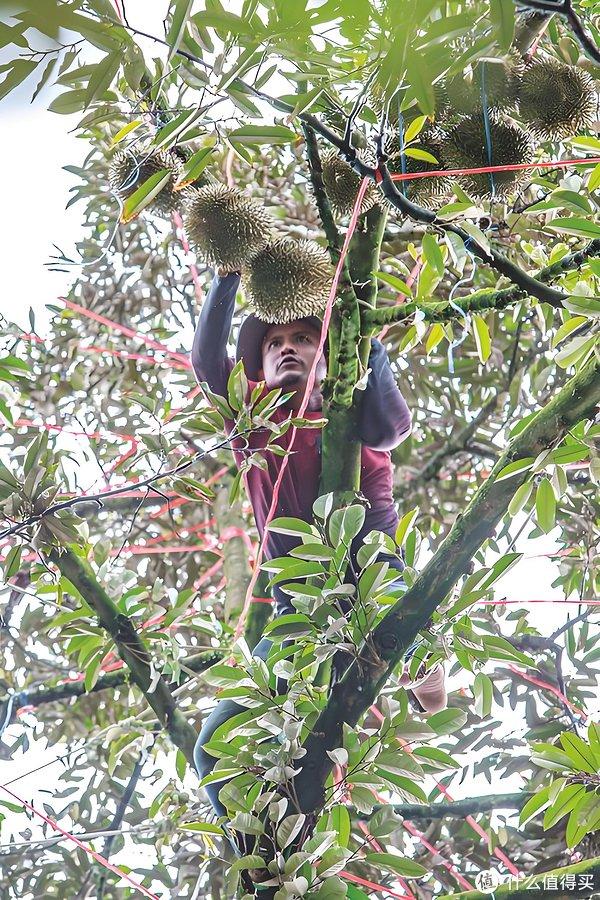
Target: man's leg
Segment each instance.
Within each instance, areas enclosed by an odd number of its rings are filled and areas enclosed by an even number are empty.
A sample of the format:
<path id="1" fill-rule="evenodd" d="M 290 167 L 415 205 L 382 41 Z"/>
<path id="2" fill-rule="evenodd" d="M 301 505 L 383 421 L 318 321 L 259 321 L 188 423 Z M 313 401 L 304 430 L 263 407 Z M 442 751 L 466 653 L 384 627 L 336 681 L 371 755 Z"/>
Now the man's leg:
<path id="1" fill-rule="evenodd" d="M 194 757 L 196 768 L 201 780 L 212 772 L 216 763 L 216 758 L 205 751 L 204 746 L 211 740 L 214 733 L 221 725 L 237 714 L 247 709 L 229 698 L 219 702 L 203 724 L 194 749 Z M 219 798 L 219 792 L 223 787 L 225 782 L 217 782 L 205 786 L 205 789 L 216 815 L 220 817 L 226 815 L 226 810 Z M 266 660 L 272 645 L 271 641 L 266 638 L 262 638 L 253 651 L 253 656 Z"/>

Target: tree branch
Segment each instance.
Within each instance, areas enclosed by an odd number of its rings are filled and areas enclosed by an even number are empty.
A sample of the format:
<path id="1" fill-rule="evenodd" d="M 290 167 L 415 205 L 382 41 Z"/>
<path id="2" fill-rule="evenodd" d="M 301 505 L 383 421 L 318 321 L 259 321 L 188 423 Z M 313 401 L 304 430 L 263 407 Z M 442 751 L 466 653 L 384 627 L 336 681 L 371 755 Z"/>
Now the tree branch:
<path id="1" fill-rule="evenodd" d="M 101 625 L 112 637 L 120 656 L 130 669 L 132 678 L 145 695 L 147 701 L 176 746 L 181 749 L 190 765 L 194 765 L 193 752 L 196 739 L 196 732 L 179 709 L 167 683 L 162 676 L 155 677 L 151 658 L 145 645 L 138 634 L 130 618 L 121 613 L 114 602 L 99 583 L 89 563 L 67 548 L 60 553 L 54 549 L 50 556 L 52 561 L 95 611 Z"/>
<path id="2" fill-rule="evenodd" d="M 457 311 L 447 302 L 421 305 L 412 301 L 407 303 L 368 310 L 363 313 L 363 319 L 368 326 L 377 327 L 400 322 L 411 317 L 418 310 L 423 312 L 426 321 L 433 322 L 449 321 L 458 317 Z M 501 310 L 527 297 L 529 292 L 516 287 L 497 290 L 481 290 L 453 300 L 464 312 L 484 312 L 491 309 Z M 581 249 L 565 256 L 555 263 L 540 270 L 536 277 L 537 281 L 546 283 L 584 265 L 589 258 L 600 256 L 600 240 L 596 239 Z M 554 308 L 563 308 L 563 300 L 559 302 L 548 301 Z"/>
<path id="3" fill-rule="evenodd" d="M 493 895 L 497 898 L 510 898 L 510 900 L 531 900 L 533 895 L 539 900 L 552 900 L 572 894 L 578 897 L 586 897 L 595 896 L 600 888 L 600 856 L 576 864 L 517 878 L 511 877 L 507 883 L 494 888 Z M 476 890 L 440 896 L 439 900 L 489 900 L 493 892 L 480 892 Z M 548 877 L 552 876 L 557 879 L 560 885 L 560 879 L 570 875 L 575 877 L 575 887 L 571 890 L 546 888 Z M 582 881 L 581 876 L 593 876 L 587 880 L 589 887 L 582 887 Z"/>
<path id="4" fill-rule="evenodd" d="M 409 590 L 396 602 L 370 635 L 362 650 L 361 658 L 352 664 L 340 682 L 334 686 L 327 705 L 318 718 L 304 745 L 307 752 L 302 761 L 302 769 L 295 780 L 295 788 L 305 812 L 313 811 L 322 804 L 324 782 L 333 765 L 326 752 L 342 746 L 344 722 L 354 728 L 361 716 L 372 703 L 418 633 L 427 627 L 430 617 L 447 597 L 458 580 L 468 569 L 472 557 L 488 538 L 492 537 L 516 490 L 528 476 L 522 473 L 497 481 L 497 475 L 509 463 L 525 457 L 534 457 L 561 441 L 569 429 L 583 419 L 595 417 L 600 389 L 600 358 L 596 354 L 528 424 L 509 444 L 485 483 L 476 492 L 463 515 L 458 517 L 449 533 Z"/>
<path id="5" fill-rule="evenodd" d="M 570 26 L 576 39 L 587 56 L 596 64 L 600 64 L 600 50 L 591 35 L 588 34 L 581 20 L 573 8 L 571 0 L 559 0 L 555 2 L 551 0 L 518 0 L 521 6 L 534 11 L 544 12 L 548 14 L 557 14 L 566 19 Z"/>
<path id="6" fill-rule="evenodd" d="M 406 803 L 394 805 L 394 813 L 407 819 L 439 819 L 447 817 L 454 817 L 463 818 L 469 815 L 505 809 L 521 809 L 532 795 L 521 791 L 521 793 L 494 794 L 482 797 L 476 797 L 459 801 L 432 803 L 427 805 Z M 374 807 L 374 812 L 382 807 Z"/>
<path id="7" fill-rule="evenodd" d="M 18 708 L 24 706 L 30 706 L 37 708 L 46 704 L 57 702 L 67 702 L 74 698 L 91 695 L 109 689 L 113 690 L 129 682 L 129 669 L 123 669 L 108 673 L 99 677 L 94 685 L 87 691 L 83 680 L 54 686 L 20 691 L 14 697 L 12 712 L 8 725 L 15 721 Z M 187 680 L 190 676 L 186 670 L 196 673 L 204 671 L 224 657 L 223 651 L 210 649 L 183 660 L 181 678 L 179 682 L 171 682 L 172 687 Z M 5 703 L 7 698 L 5 696 L 0 703 Z M 3 716 L 0 712 L 0 721 Z"/>

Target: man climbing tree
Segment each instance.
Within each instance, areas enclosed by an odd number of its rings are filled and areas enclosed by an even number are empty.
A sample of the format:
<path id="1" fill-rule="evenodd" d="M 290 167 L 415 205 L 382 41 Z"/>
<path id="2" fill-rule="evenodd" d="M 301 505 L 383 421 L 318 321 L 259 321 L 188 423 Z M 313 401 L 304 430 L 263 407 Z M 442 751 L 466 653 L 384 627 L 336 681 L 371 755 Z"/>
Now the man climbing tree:
<path id="1" fill-rule="evenodd" d="M 396 384 L 383 345 L 373 338 L 369 360 L 369 375 L 361 402 L 361 413 L 357 425 L 359 439 L 362 445 L 360 487 L 367 504 L 364 524 L 353 540 L 350 558 L 350 574 L 357 578 L 361 569 L 355 556 L 372 530 L 395 536 L 399 521 L 392 498 L 392 470 L 389 452 L 410 434 L 410 412 Z M 321 323 L 315 316 L 282 324 L 271 324 L 251 315 L 245 318 L 239 332 L 236 355 L 243 363 L 248 381 L 248 401 L 259 381 L 265 381 L 265 387 L 257 402 L 270 391 L 280 389 L 289 397 L 273 419 L 282 421 L 300 406 L 319 345 Z M 227 357 L 226 349 L 240 277 L 236 272 L 215 277 L 202 309 L 192 351 L 192 362 L 197 378 L 217 394 L 226 396 L 228 380 L 235 362 Z M 318 429 L 302 428 L 294 446 L 280 490 L 276 512 L 278 517 L 292 517 L 311 523 L 313 505 L 317 498 L 320 475 L 320 435 Z M 254 466 L 248 472 L 248 488 L 259 533 L 262 538 L 282 458 L 267 450 L 264 455 L 266 467 Z M 244 709 L 232 700 L 223 700 L 205 722 L 196 749 L 197 766 L 202 778 L 211 772 L 216 759 L 203 749 L 217 727 Z M 427 712 L 440 711 L 446 704 L 442 666 L 438 663 L 411 688 L 421 709 Z M 323 354 L 316 363 L 316 377 L 305 416 L 319 419 L 322 409 L 321 383 L 326 373 L 326 360 Z M 286 557 L 301 541 L 275 531 L 268 535 L 266 558 Z M 285 591 L 285 582 L 279 582 L 273 589 L 277 617 L 296 612 L 290 597 Z M 265 445 L 265 435 L 254 431 L 235 451 L 239 462 Z M 225 808 L 218 798 L 220 783 L 207 786 L 215 812 L 225 815 Z M 264 637 L 252 652 L 265 660 L 273 643 Z M 383 554 L 391 568 L 401 572 L 404 566 L 400 558 Z M 338 655 L 333 662 L 334 679 L 340 675 L 344 666 Z M 288 429 L 283 438 L 281 447 L 287 450 L 291 433 Z M 353 658 L 346 653 L 345 668 Z"/>
<path id="2" fill-rule="evenodd" d="M 53 749 L 39 797 L 20 769 L 0 784 L 2 886 L 13 896 L 115 900 L 131 890 L 152 898 L 363 900 L 368 896 L 430 899 L 443 893 L 523 897 L 534 887 L 549 896 L 598 894 L 600 739 L 597 704 L 598 512 L 600 360 L 598 345 L 600 148 L 597 136 L 600 14 L 590 0 L 297 0 L 176 0 L 161 7 L 136 0 L 24 0 L 1 29 L 0 100 L 23 84 L 36 96 L 50 88 L 52 112 L 81 117 L 67 127 L 87 146 L 70 202 L 86 204 L 77 248 L 53 251 L 53 266 L 75 275 L 71 287 L 51 303 L 47 330 L 32 313 L 26 329 L 3 321 L 0 367 L 2 562 L 4 583 L 1 754 L 12 758 L 40 739 Z M 237 362 L 227 360 L 228 332 L 239 327 Z M 254 590 L 259 571 L 271 582 L 275 616 L 264 589 Z M 446 664 L 451 691 L 431 683 Z M 239 498 L 244 476 L 255 515 Z M 38 168 L 30 165 L 19 177 L 30 187 Z M 233 860 L 224 835 L 239 835 Z"/>

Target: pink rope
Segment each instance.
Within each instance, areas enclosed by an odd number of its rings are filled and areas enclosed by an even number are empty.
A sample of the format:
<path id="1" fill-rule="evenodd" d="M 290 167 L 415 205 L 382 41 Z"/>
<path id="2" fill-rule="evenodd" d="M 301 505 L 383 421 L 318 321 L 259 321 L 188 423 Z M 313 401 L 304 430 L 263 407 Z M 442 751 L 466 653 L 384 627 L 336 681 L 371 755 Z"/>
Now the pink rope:
<path id="1" fill-rule="evenodd" d="M 111 329 L 144 343 L 148 346 L 166 353 L 170 357 L 177 360 L 188 368 L 192 367 L 189 359 L 186 355 L 172 351 L 165 345 L 151 338 L 128 327 L 116 322 L 77 304 L 63 297 L 62 300 L 68 308 Z"/>
<path id="2" fill-rule="evenodd" d="M 369 184 L 369 180 L 365 178 L 361 183 L 334 276 L 324 314 L 319 343 L 309 374 L 304 394 L 300 408 L 295 416 L 302 418 L 305 414 L 312 391 L 314 387 L 317 365 L 322 354 L 331 317 L 333 303 L 335 299 L 337 288 L 351 239 L 357 224 L 363 198 Z M 280 488 L 295 441 L 297 431 L 296 427 L 292 426 L 288 451 L 282 462 L 274 487 L 272 500 L 265 523 L 263 537 L 260 543 L 251 578 L 247 591 L 244 605 L 235 630 L 234 640 L 238 640 L 243 632 L 258 575 L 268 534 L 268 526 L 273 517 L 278 504 Z"/>
<path id="3" fill-rule="evenodd" d="M 37 816 L 66 838 L 74 843 L 103 866 L 115 874 L 121 879 L 126 881 L 133 887 L 144 895 L 152 900 L 160 900 L 157 896 L 153 894 L 96 851 L 91 847 L 80 840 L 74 835 L 66 831 L 55 821 L 37 809 L 31 804 L 19 797 L 14 792 L 4 785 L 0 785 L 0 788 L 33 814 Z"/>
<path id="4" fill-rule="evenodd" d="M 529 170 L 540 168 L 546 169 L 557 168 L 565 168 L 572 165 L 592 165 L 600 162 L 600 157 L 584 157 L 584 158 L 521 164 L 513 164 L 456 169 L 442 169 L 410 173 L 395 173 L 390 175 L 393 181 L 403 181 L 440 176 L 459 176 L 469 174 L 475 174 Z"/>

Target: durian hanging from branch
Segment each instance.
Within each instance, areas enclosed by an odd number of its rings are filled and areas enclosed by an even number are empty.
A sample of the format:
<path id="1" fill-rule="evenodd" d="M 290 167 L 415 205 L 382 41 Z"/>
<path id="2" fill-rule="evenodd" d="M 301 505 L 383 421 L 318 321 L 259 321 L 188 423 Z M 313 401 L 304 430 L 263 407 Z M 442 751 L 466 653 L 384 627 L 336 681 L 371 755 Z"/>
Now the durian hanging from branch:
<path id="1" fill-rule="evenodd" d="M 153 189 L 157 192 L 152 196 L 152 188 L 140 202 L 140 209 L 130 210 L 124 218 L 131 219 L 144 208 L 160 216 L 169 217 L 173 211 L 181 206 L 183 199 L 182 194 L 175 191 L 175 186 L 181 174 L 183 161 L 169 150 L 162 151 L 124 150 L 116 153 L 110 164 L 108 177 L 111 190 L 121 201 L 126 202 L 138 191 L 143 195 L 145 186 L 152 180 L 157 182 Z"/>
<path id="2" fill-rule="evenodd" d="M 482 109 L 484 105 L 490 110 L 504 110 L 513 109 L 518 101 L 520 85 L 525 66 L 520 56 L 511 52 L 507 57 L 484 59 L 477 62 L 468 73 L 459 73 L 446 81 L 444 87 L 448 106 L 457 113 L 468 115 Z"/>
<path id="3" fill-rule="evenodd" d="M 254 306 L 257 317 L 271 323 L 284 324 L 306 316 L 322 314 L 331 288 L 333 273 L 329 257 L 326 251 L 314 241 L 306 240 L 297 241 L 291 238 L 285 237 L 268 244 L 253 256 L 244 277 L 244 285 L 248 296 Z"/>
<path id="4" fill-rule="evenodd" d="M 385 148 L 389 157 L 387 165 L 391 175 L 404 173 L 408 175 L 417 173 L 442 170 L 447 167 L 443 154 L 443 146 L 447 136 L 446 132 L 434 125 L 428 124 L 418 134 L 418 143 L 413 146 L 412 142 L 402 153 L 398 136 L 394 135 Z M 410 179 L 395 182 L 398 188 L 410 199 L 428 208 L 437 208 L 451 192 L 452 186 L 451 179 L 443 175 Z"/>
<path id="5" fill-rule="evenodd" d="M 593 78 L 581 68 L 567 65 L 555 59 L 548 59 L 533 62 L 526 68 L 520 87 L 520 116 L 538 137 L 545 139 L 559 139 L 573 136 L 583 129 L 590 127 L 598 117 L 598 97 Z"/>
<path id="6" fill-rule="evenodd" d="M 184 221 L 189 241 L 195 252 L 208 264 L 234 271 L 241 270 L 253 256 L 272 239 L 275 221 L 263 205 L 237 189 L 218 184 L 211 184 L 199 189 L 189 189 L 186 201 Z"/>
<path id="7" fill-rule="evenodd" d="M 489 115 L 489 132 L 486 125 L 482 110 L 476 114 L 461 119 L 450 132 L 442 147 L 444 159 L 450 169 L 463 169 L 532 163 L 534 152 L 533 142 L 526 131 L 511 121 L 492 111 Z M 480 197 L 503 196 L 515 191 L 528 176 L 527 172 L 518 170 L 464 175 L 460 180 L 468 192 Z"/>
<path id="8" fill-rule="evenodd" d="M 322 174 L 325 191 L 334 213 L 338 216 L 349 216 L 353 211 L 361 182 L 360 176 L 354 172 L 350 165 L 341 158 L 336 150 L 330 149 L 322 154 Z M 365 213 L 379 201 L 379 194 L 375 186 L 370 184 L 365 193 L 360 208 L 360 214 Z"/>

